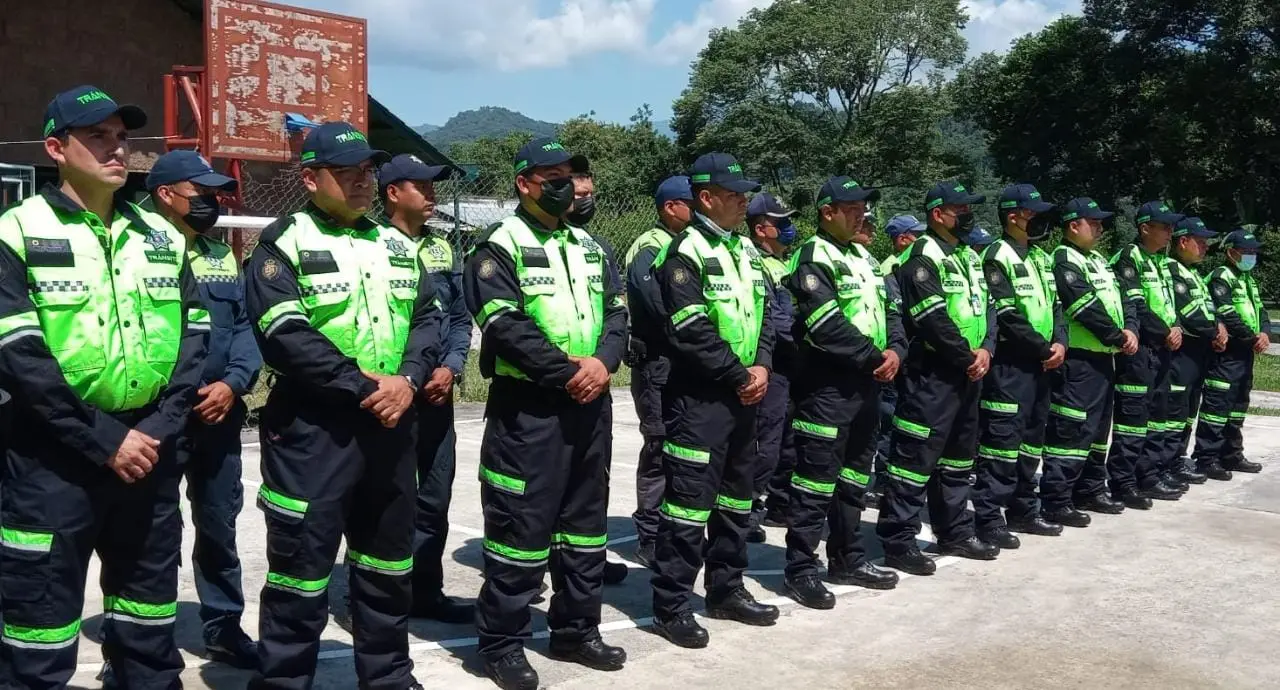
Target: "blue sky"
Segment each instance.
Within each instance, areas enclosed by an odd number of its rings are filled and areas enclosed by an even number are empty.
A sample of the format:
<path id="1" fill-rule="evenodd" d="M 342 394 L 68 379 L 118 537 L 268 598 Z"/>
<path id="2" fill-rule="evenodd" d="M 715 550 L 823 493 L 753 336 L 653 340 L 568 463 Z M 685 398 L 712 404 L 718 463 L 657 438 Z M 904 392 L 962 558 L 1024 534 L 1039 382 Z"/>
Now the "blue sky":
<path id="1" fill-rule="evenodd" d="M 599 119 L 624 122 L 641 104 L 650 103 L 658 120 L 670 117 L 670 105 L 686 85 L 689 67 L 713 27 L 731 26 L 750 9 L 767 5 L 773 0 L 288 0 L 294 4 L 367 18 L 370 32 L 370 92 L 410 124 L 443 124 L 454 113 L 487 105 L 503 106 L 541 120 L 558 121 L 594 110 Z M 1062 13 L 1079 13 L 1082 0 L 962 0 L 971 18 L 965 32 L 972 54 L 1006 48 L 1013 37 L 1041 28 Z"/>

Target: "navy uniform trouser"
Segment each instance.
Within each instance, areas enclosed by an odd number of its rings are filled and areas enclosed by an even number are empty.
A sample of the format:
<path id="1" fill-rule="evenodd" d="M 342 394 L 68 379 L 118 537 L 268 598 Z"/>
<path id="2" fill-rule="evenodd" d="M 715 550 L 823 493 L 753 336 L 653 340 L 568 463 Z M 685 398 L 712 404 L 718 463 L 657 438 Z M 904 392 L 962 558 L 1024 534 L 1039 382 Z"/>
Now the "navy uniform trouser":
<path id="1" fill-rule="evenodd" d="M 1202 467 L 1216 460 L 1228 467 L 1244 459 L 1242 426 L 1249 406 L 1254 368 L 1254 354 L 1251 349 L 1252 341 L 1238 342 L 1232 340 L 1224 353 L 1212 353 L 1205 373 L 1203 396 L 1196 427 L 1196 445 L 1194 456 L 1197 467 Z"/>
<path id="2" fill-rule="evenodd" d="M 931 526 L 940 545 L 960 542 L 974 534 L 973 516 L 966 509 L 971 494 L 969 478 L 973 471 L 978 435 L 980 382 L 969 381 L 964 372 L 930 360 L 926 354 L 920 357 L 908 357 L 901 379 L 896 413 L 894 417 L 895 449 L 885 472 L 888 478 L 881 499 L 877 531 L 887 553 L 898 554 L 914 546 L 921 524 L 920 515 L 927 497 Z"/>
<path id="3" fill-rule="evenodd" d="M 1107 490 L 1107 442 L 1114 404 L 1113 389 L 1116 375 L 1113 355 L 1077 349 L 1069 349 L 1063 365 L 1051 373 L 1050 409 L 1046 426 L 1040 493 L 1042 511 L 1048 513 L 1064 512 L 1073 508 L 1076 497 L 1092 496 Z"/>
<path id="4" fill-rule="evenodd" d="M 796 463 L 795 441 L 791 424 L 791 395 L 792 381 L 787 375 L 771 372 L 765 397 L 758 406 L 756 420 L 758 452 L 753 482 L 753 497 L 757 500 L 777 490 L 782 481 L 783 493 L 788 497 L 790 492 L 784 488 L 789 485 L 791 473 Z M 789 498 L 783 497 L 775 506 L 784 507 Z M 757 511 L 764 506 L 757 504 Z"/>
<path id="5" fill-rule="evenodd" d="M 1152 453 L 1155 443 L 1149 443 L 1152 422 L 1162 423 L 1166 415 L 1168 359 L 1166 350 L 1158 349 L 1166 354 L 1162 359 L 1156 348 L 1143 344 L 1134 355 L 1115 355 L 1115 394 L 1112 436 L 1107 465 L 1113 491 L 1141 488 L 1147 488 L 1158 481 L 1159 468 L 1157 462 L 1158 455 Z M 1159 385 L 1162 375 L 1164 386 Z"/>
<path id="6" fill-rule="evenodd" d="M 266 520 L 268 573 L 261 594 L 259 668 L 248 687 L 310 689 L 315 675 L 321 635 L 327 623 L 329 606 L 327 588 L 340 542 L 345 535 L 356 670 L 361 687 L 399 689 L 413 683 L 408 652 L 408 622 L 411 600 L 416 414 L 411 407 L 394 429 L 383 428 L 372 414 L 359 409 L 325 405 L 281 381 L 273 391 L 261 415 L 262 486 L 257 500 Z"/>
<path id="7" fill-rule="evenodd" d="M 654 614 L 661 619 L 692 612 L 692 589 L 699 570 L 705 565 L 704 581 L 708 600 L 715 603 L 742 586 L 742 577 L 747 565 L 746 539 L 753 505 L 752 493 L 757 452 L 755 436 L 756 406 L 743 406 L 734 392 L 699 381 L 682 384 L 673 378 L 663 396 L 668 424 L 663 459 L 666 476 L 666 491 L 662 506 L 656 553 L 656 573 L 652 580 Z"/>
<path id="8" fill-rule="evenodd" d="M 1011 521 L 1035 518 L 1039 510 L 1035 477 L 1043 452 L 1045 429 L 1050 406 L 1051 375 L 1044 371 L 1041 362 L 1024 358 L 1001 358 L 996 360 L 984 379 L 979 418 L 981 431 L 977 456 L 977 474 L 972 493 L 977 528 L 980 533 L 1004 526 L 1006 510 Z"/>
<path id="9" fill-rule="evenodd" d="M 1206 340 L 1184 334 L 1183 347 L 1172 355 L 1170 378 L 1170 404 L 1168 430 L 1176 434 L 1173 451 L 1175 455 L 1170 469 L 1175 469 L 1183 464 L 1188 454 L 1188 447 L 1194 422 L 1199 411 L 1205 373 L 1212 351 L 1211 344 Z"/>
<path id="10" fill-rule="evenodd" d="M 443 593 L 443 559 L 449 527 L 448 517 L 456 468 L 456 436 L 454 426 L 454 407 L 451 397 L 444 405 L 434 405 L 420 397 L 416 403 L 419 424 L 416 450 L 417 464 L 417 488 L 415 517 L 414 521 L 412 586 L 414 599 L 429 605 Z"/>
<path id="11" fill-rule="evenodd" d="M 192 558 L 205 640 L 212 643 L 225 629 L 239 629 L 244 608 L 241 565 L 236 544 L 236 522 L 243 505 L 242 469 L 240 432 L 247 412 L 245 404 L 238 400 L 223 422 L 216 425 L 206 425 L 194 416 L 188 423 L 187 434 L 180 450 L 195 534 Z"/>
<path id="12" fill-rule="evenodd" d="M 665 426 L 663 422 L 662 393 L 667 381 L 670 369 L 670 361 L 664 357 L 639 361 L 632 369 L 631 392 L 639 423 L 639 429 L 644 441 L 639 455 L 636 476 L 637 507 L 633 515 L 633 520 L 639 540 L 642 544 L 652 544 L 656 539 L 659 521 L 659 512 L 665 485 L 662 463 L 662 443 L 665 433 Z"/>
<path id="13" fill-rule="evenodd" d="M 95 551 L 101 560 L 100 585 L 103 595 L 103 652 L 122 688 L 156 690 L 181 687 L 179 677 L 184 665 L 174 638 L 182 528 L 179 507 L 181 470 L 174 441 L 161 445 L 160 461 L 146 478 L 126 485 L 114 472 L 80 457 L 71 457 L 42 433 L 12 434 L 2 480 L 0 523 L 0 603 L 5 628 L 0 643 L 0 687 L 30 689 L 65 688 L 75 671 L 89 558 Z"/>
<path id="14" fill-rule="evenodd" d="M 1143 452 L 1151 467 L 1149 482 L 1140 482 L 1140 486 L 1146 487 L 1158 481 L 1158 475 L 1172 471 L 1179 456 L 1181 433 L 1179 423 L 1185 423 L 1185 417 L 1179 417 L 1173 390 L 1173 359 L 1177 353 L 1162 347 L 1153 347 L 1155 374 L 1152 382 L 1150 419 L 1148 425 L 1148 432 Z"/>
<path id="15" fill-rule="evenodd" d="M 861 537 L 861 516 L 865 506 L 863 501 L 872 470 L 879 415 L 879 384 L 870 376 L 824 370 L 821 375 L 804 375 L 795 382 L 796 407 L 792 425 L 795 432 L 796 464 L 790 481 L 791 497 L 788 518 L 786 575 L 790 577 L 816 575 L 818 571 L 817 548 L 830 519 L 827 547 L 830 570 L 848 572 L 862 564 L 866 557 Z"/>
<path id="16" fill-rule="evenodd" d="M 550 563 L 553 591 L 547 618 L 553 639 L 570 644 L 598 635 L 602 597 L 612 433 L 612 398 L 606 393 L 587 405 L 578 405 L 562 391 L 555 391 L 500 376 L 491 383 L 486 411 L 487 423 L 481 447 L 481 499 L 484 515 L 484 581 L 477 603 L 479 653 L 493 661 L 521 648 L 532 636 L 530 607 Z"/>
<path id="17" fill-rule="evenodd" d="M 888 462 L 893 453 L 893 441 L 894 437 L 892 420 L 896 410 L 898 393 L 897 388 L 897 381 L 881 384 L 879 401 L 880 417 L 874 473 L 872 485 L 878 489 L 887 481 L 886 474 Z"/>

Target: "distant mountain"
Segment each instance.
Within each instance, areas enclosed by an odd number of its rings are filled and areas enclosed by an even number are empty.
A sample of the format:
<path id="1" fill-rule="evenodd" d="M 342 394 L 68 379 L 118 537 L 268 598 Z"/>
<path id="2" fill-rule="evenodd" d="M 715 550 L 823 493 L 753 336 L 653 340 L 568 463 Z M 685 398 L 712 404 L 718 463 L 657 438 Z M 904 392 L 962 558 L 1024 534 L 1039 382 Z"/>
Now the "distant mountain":
<path id="1" fill-rule="evenodd" d="M 433 145 L 442 150 L 447 150 L 454 143 L 469 141 L 484 137 L 501 137 L 513 132 L 530 132 L 537 136 L 552 136 L 556 134 L 559 125 L 530 118 L 520 113 L 501 107 L 483 107 L 478 109 L 460 112 L 452 117 L 442 126 L 422 125 L 415 129 Z"/>

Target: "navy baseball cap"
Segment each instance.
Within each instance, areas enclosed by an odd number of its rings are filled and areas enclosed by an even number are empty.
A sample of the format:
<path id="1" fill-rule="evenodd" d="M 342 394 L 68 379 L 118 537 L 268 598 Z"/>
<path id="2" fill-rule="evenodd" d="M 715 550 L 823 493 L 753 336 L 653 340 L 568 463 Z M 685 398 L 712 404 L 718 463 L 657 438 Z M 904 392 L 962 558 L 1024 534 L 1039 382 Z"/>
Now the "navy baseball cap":
<path id="1" fill-rule="evenodd" d="M 1168 204 L 1162 201 L 1151 201 L 1142 205 L 1136 213 L 1134 221 L 1137 224 L 1152 222 L 1174 226 L 1186 216 L 1172 211 Z"/>
<path id="2" fill-rule="evenodd" d="M 889 221 L 885 229 L 886 234 L 892 239 L 907 233 L 914 233 L 918 234 L 924 232 L 927 228 L 926 224 L 920 221 L 913 216 L 904 214 L 895 216 Z"/>
<path id="3" fill-rule="evenodd" d="M 789 209 L 772 195 L 766 192 L 762 192 L 753 196 L 748 205 L 747 218 L 766 216 L 777 220 L 776 227 L 784 229 L 794 226 L 790 218 L 797 212 Z"/>
<path id="4" fill-rule="evenodd" d="M 126 129 L 133 130 L 142 128 L 147 123 L 147 116 L 142 109 L 134 105 L 119 105 L 101 89 L 90 85 L 82 85 L 60 93 L 54 97 L 46 107 L 43 128 L 44 137 L 54 136 L 62 133 L 71 128 L 84 127 L 99 124 L 114 115 L 119 115 Z"/>
<path id="5" fill-rule="evenodd" d="M 417 181 L 433 181 L 455 177 L 461 173 L 460 169 L 447 165 L 429 165 L 413 154 L 402 154 L 394 156 L 389 162 L 382 165 L 378 172 L 379 185 L 384 188 L 388 185 L 406 180 Z"/>
<path id="6" fill-rule="evenodd" d="M 1216 237 L 1218 233 L 1210 230 L 1200 218 L 1192 216 L 1188 216 L 1177 222 L 1175 226 L 1172 237 L 1179 237 L 1189 236 L 1207 239 Z"/>
<path id="7" fill-rule="evenodd" d="M 305 167 L 339 167 L 354 166 L 369 160 L 379 164 L 387 162 L 391 157 L 387 152 L 371 148 L 365 135 L 347 122 L 325 122 L 309 130 L 302 143 L 301 165 Z"/>
<path id="8" fill-rule="evenodd" d="M 1014 184 L 1006 187 L 1000 195 L 998 205 L 1001 213 L 1006 213 L 1011 210 L 1018 209 L 1026 209 L 1039 214 L 1053 209 L 1054 205 L 1044 201 L 1036 188 L 1029 184 Z"/>
<path id="9" fill-rule="evenodd" d="M 530 141 L 517 152 L 514 163 L 514 171 L 517 176 L 535 168 L 555 166 L 568 162 L 573 173 L 584 173 L 589 171 L 589 164 L 587 158 L 581 155 L 572 155 L 555 137 L 540 137 Z"/>
<path id="10" fill-rule="evenodd" d="M 683 201 L 690 202 L 694 201 L 689 177 L 680 175 L 667 178 L 659 185 L 655 193 L 655 202 L 657 207 L 661 208 L 667 201 Z"/>
<path id="11" fill-rule="evenodd" d="M 690 168 L 690 179 L 692 185 L 711 185 L 721 187 L 737 193 L 758 192 L 761 187 L 760 183 L 746 179 L 741 166 L 731 154 L 712 152 L 698 157 Z"/>
<path id="12" fill-rule="evenodd" d="M 217 173 L 203 156 L 192 150 L 175 150 L 160 156 L 154 163 L 145 181 L 147 189 L 153 191 L 159 186 L 188 181 L 207 187 L 230 192 L 238 188 L 238 182 L 233 178 Z"/>
<path id="13" fill-rule="evenodd" d="M 879 199 L 881 195 L 880 191 L 874 188 L 862 187 L 858 182 L 847 176 L 833 176 L 827 180 L 819 190 L 816 206 L 820 208 L 823 206 L 838 202 L 851 202 L 862 201 L 873 202 Z"/>
<path id="14" fill-rule="evenodd" d="M 985 196 L 970 193 L 963 185 L 955 181 L 946 181 L 936 184 L 925 196 L 925 211 L 944 205 L 965 205 L 986 203 Z"/>
<path id="15" fill-rule="evenodd" d="M 1221 242 L 1222 248 L 1233 248 L 1243 250 L 1257 250 L 1261 248 L 1261 243 L 1252 232 L 1242 229 L 1237 229 L 1227 234 Z"/>
<path id="16" fill-rule="evenodd" d="M 1087 197 L 1079 197 L 1068 202 L 1062 207 L 1061 220 L 1063 224 L 1080 218 L 1100 220 L 1104 220 L 1112 217 L 1114 213 L 1102 210 L 1095 201 Z"/>
<path id="17" fill-rule="evenodd" d="M 972 247 L 984 247 L 993 243 L 996 238 L 995 234 L 991 233 L 983 227 L 975 224 L 973 228 L 965 239 L 966 244 Z"/>

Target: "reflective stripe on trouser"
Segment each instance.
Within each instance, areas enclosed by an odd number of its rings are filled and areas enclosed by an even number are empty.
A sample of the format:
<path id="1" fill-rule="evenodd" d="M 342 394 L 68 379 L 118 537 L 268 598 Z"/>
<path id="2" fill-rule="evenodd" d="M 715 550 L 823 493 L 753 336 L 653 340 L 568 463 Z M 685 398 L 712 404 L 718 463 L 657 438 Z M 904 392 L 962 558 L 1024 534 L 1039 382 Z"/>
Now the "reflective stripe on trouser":
<path id="1" fill-rule="evenodd" d="M 1062 366 L 1051 375 L 1051 409 L 1046 428 L 1040 494 L 1043 512 L 1059 512 L 1072 508 L 1074 495 L 1091 494 L 1105 490 L 1105 473 L 1101 463 L 1102 455 L 1097 446 L 1105 442 L 1114 373 L 1111 355 L 1071 349 Z"/>
<path id="2" fill-rule="evenodd" d="M 484 582 L 476 605 L 480 655 L 493 661 L 521 648 L 532 636 L 530 604 L 537 594 L 547 568 L 551 570 L 553 590 L 547 620 L 553 640 L 574 643 L 596 633 L 600 620 L 607 525 L 608 482 L 611 460 L 612 397 L 604 395 L 587 405 L 577 405 L 565 393 L 498 376 L 490 386 L 481 456 L 482 469 L 519 480 L 522 491 L 514 494 L 490 480 L 481 484 L 481 501 L 485 517 Z"/>
<path id="3" fill-rule="evenodd" d="M 1172 401 L 1172 388 L 1171 370 L 1173 353 L 1165 347 L 1152 348 L 1154 368 L 1151 389 L 1148 432 L 1141 459 L 1150 467 L 1144 472 L 1138 472 L 1140 488 L 1146 488 L 1158 481 L 1158 475 L 1172 469 L 1177 453 L 1180 423 L 1174 416 L 1170 408 Z M 1142 476 L 1147 478 L 1144 483 Z"/>
<path id="4" fill-rule="evenodd" d="M 420 602 L 434 602 L 443 591 L 443 558 L 449 529 L 448 516 L 456 470 L 456 436 L 454 428 L 454 408 L 451 400 L 443 405 L 434 405 L 419 397 L 415 405 L 418 411 L 419 426 L 416 447 L 417 470 L 416 475 L 417 485 L 414 522 L 415 528 L 412 546 L 413 567 L 411 580 L 414 600 Z"/>
<path id="5" fill-rule="evenodd" d="M 631 370 L 632 374 L 630 388 L 644 442 L 639 453 L 636 472 L 636 508 L 632 516 L 640 543 L 652 543 L 656 538 L 660 518 L 659 513 L 665 482 L 662 467 L 662 442 L 665 426 L 662 417 L 662 389 L 668 380 L 670 364 L 666 358 L 661 357 L 637 363 Z"/>
<path id="6" fill-rule="evenodd" d="M 75 673 L 86 577 L 91 555 L 96 551 L 101 560 L 100 584 L 104 601 L 101 635 L 104 659 L 111 663 L 121 688 L 172 688 L 177 682 L 184 665 L 173 636 L 182 530 L 179 502 L 180 473 L 173 444 L 162 445 L 156 471 L 133 485 L 124 484 L 111 472 L 82 457 L 71 456 L 64 447 L 43 447 L 38 433 L 14 436 L 0 498 L 0 560 L 0 599 L 4 623 L 0 646 L 0 688 L 64 688 Z M 15 428 L 23 428 L 20 413 Z"/>
<path id="7" fill-rule="evenodd" d="M 1174 467 L 1188 456 L 1189 442 L 1199 408 L 1205 370 L 1211 350 L 1210 345 L 1202 339 L 1184 335 L 1183 347 L 1173 354 L 1170 377 L 1171 387 L 1169 418 L 1174 424 L 1176 461 Z"/>
<path id="8" fill-rule="evenodd" d="M 976 462 L 976 477 L 972 492 L 976 525 L 979 533 L 1004 525 L 1006 509 L 1010 519 L 1027 519 L 1036 516 L 1039 510 L 1035 478 L 1043 449 L 1045 428 L 1050 402 L 1050 376 L 1043 371 L 1040 362 L 1008 361 L 998 356 L 984 380 L 979 417 L 980 436 Z"/>
<path id="9" fill-rule="evenodd" d="M 829 571 L 849 571 L 865 560 L 860 531 L 863 497 L 871 474 L 878 416 L 878 383 L 869 375 L 839 371 L 824 371 L 821 380 L 799 380 L 794 383 L 797 397 L 794 423 L 797 462 L 791 480 L 789 527 L 786 535 L 787 577 L 818 574 L 816 552 L 830 517 L 830 533 L 828 537 Z"/>
<path id="10" fill-rule="evenodd" d="M 1158 360 L 1150 347 L 1143 344 L 1133 356 L 1115 355 L 1115 370 L 1114 405 L 1112 435 L 1107 463 L 1111 490 L 1136 489 L 1139 484 L 1149 485 L 1153 477 L 1151 463 L 1143 458 L 1154 400 L 1152 390 Z"/>
<path id="11" fill-rule="evenodd" d="M 215 426 L 192 421 L 188 426 L 189 441 L 182 452 L 187 456 L 183 465 L 195 537 L 192 552 L 194 580 L 200 604 L 200 614 L 205 641 L 216 639 L 224 629 L 240 628 L 245 603 L 242 582 L 242 570 L 236 543 L 236 523 L 243 506 L 241 443 L 240 435 L 247 409 L 243 401 L 238 401 L 225 420 Z"/>
<path id="12" fill-rule="evenodd" d="M 357 676 L 362 687 L 407 687 L 412 677 L 407 645 L 408 615 L 410 611 L 417 416 L 411 407 L 395 429 L 385 429 L 371 416 L 354 416 L 345 409 L 326 408 L 301 394 L 278 387 L 262 412 L 260 432 L 263 480 L 256 502 L 266 520 L 268 573 L 261 594 L 259 626 L 259 668 L 248 687 L 305 689 L 314 682 L 321 635 L 327 623 L 329 608 L 328 586 L 338 548 L 345 534 L 348 549 L 345 560 L 349 582 L 349 605 L 355 628 L 353 643 Z"/>
<path id="13" fill-rule="evenodd" d="M 753 497 L 758 499 L 770 491 L 770 486 L 778 486 L 775 477 L 785 474 L 780 480 L 783 486 L 789 486 L 790 474 L 796 463 L 794 435 L 789 414 L 791 381 L 787 376 L 771 371 L 765 397 L 758 406 L 756 421 L 758 452 L 753 481 Z M 789 494 L 781 499 L 784 504 L 789 499 Z"/>
<path id="14" fill-rule="evenodd" d="M 1242 421 L 1248 406 L 1252 380 L 1254 354 L 1250 348 L 1230 345 L 1225 352 L 1212 354 L 1205 372 L 1201 406 L 1196 420 L 1194 460 L 1198 468 L 1215 461 L 1228 465 L 1239 458 L 1242 451 Z"/>
<path id="15" fill-rule="evenodd" d="M 746 534 L 749 526 L 754 472 L 756 407 L 743 407 L 732 392 L 724 392 L 698 381 L 679 386 L 673 380 L 664 393 L 665 418 L 668 422 L 666 443 L 685 450 L 664 455 L 666 486 L 656 550 L 656 574 L 652 581 L 654 614 L 661 619 L 692 611 L 692 591 L 699 569 L 705 564 L 704 582 L 708 600 L 713 602 L 742 586 L 742 575 L 747 566 Z"/>
<path id="16" fill-rule="evenodd" d="M 940 544 L 957 542 L 972 536 L 974 528 L 972 515 L 966 508 L 971 492 L 969 482 L 976 453 L 981 383 L 968 381 L 964 373 L 935 362 L 927 354 L 922 357 L 908 357 L 906 369 L 901 379 L 897 409 L 894 419 L 895 449 L 887 468 L 888 477 L 881 500 L 877 531 L 887 553 L 900 553 L 913 546 L 920 529 L 920 516 L 927 495 L 931 527 Z"/>

